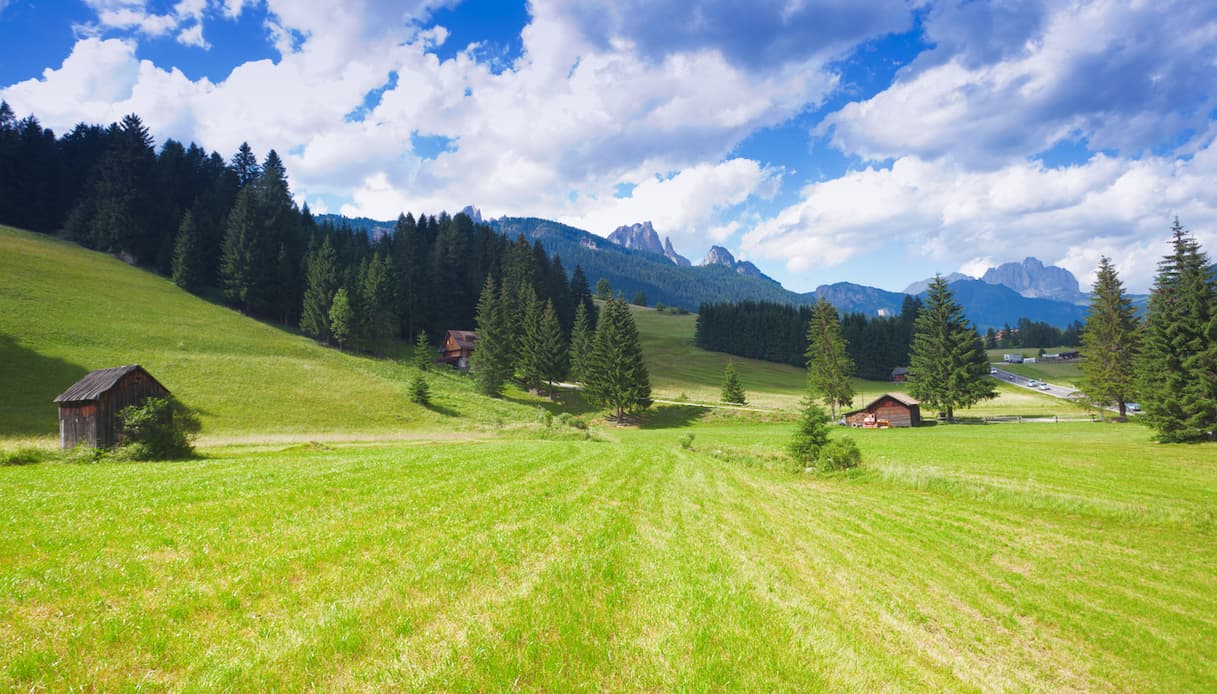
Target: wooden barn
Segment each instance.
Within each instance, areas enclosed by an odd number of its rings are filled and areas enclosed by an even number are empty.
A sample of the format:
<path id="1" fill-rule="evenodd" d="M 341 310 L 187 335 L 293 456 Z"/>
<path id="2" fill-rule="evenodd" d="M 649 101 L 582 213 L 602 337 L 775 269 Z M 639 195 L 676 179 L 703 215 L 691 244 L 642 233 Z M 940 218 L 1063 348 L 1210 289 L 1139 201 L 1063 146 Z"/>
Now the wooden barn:
<path id="1" fill-rule="evenodd" d="M 476 332 L 463 330 L 448 330 L 439 351 L 441 355 L 436 361 L 440 363 L 446 363 L 463 370 L 469 368 L 469 360 L 475 348 L 477 337 Z"/>
<path id="2" fill-rule="evenodd" d="M 861 409 L 844 414 L 846 424 L 856 427 L 877 428 L 884 426 L 897 427 L 913 427 L 921 424 L 919 401 L 901 393 L 886 393 Z"/>
<path id="3" fill-rule="evenodd" d="M 59 405 L 59 425 L 61 448 L 68 450 L 82 443 L 99 448 L 107 448 L 117 443 L 121 425 L 118 414 L 125 407 L 141 404 L 149 397 L 164 397 L 170 395 L 168 390 L 138 364 L 91 371 L 54 400 Z"/>
<path id="4" fill-rule="evenodd" d="M 897 367 L 892 369 L 890 379 L 893 382 L 903 382 L 907 381 L 909 371 L 908 367 Z"/>

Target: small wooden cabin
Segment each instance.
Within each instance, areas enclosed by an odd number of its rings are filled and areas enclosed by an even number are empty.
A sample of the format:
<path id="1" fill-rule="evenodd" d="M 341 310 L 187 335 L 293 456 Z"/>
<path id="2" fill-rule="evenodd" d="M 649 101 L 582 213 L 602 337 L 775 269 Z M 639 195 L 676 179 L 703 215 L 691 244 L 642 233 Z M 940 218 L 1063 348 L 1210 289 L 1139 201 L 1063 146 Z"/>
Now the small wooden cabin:
<path id="1" fill-rule="evenodd" d="M 903 382 L 907 381 L 909 367 L 894 367 L 891 372 L 891 382 Z"/>
<path id="2" fill-rule="evenodd" d="M 463 330 L 448 330 L 439 351 L 441 355 L 436 361 L 442 363 L 446 363 L 463 370 L 469 368 L 469 360 L 475 348 L 477 337 L 476 332 Z"/>
<path id="3" fill-rule="evenodd" d="M 875 428 L 886 425 L 892 427 L 913 427 L 921 424 L 919 401 L 901 393 L 886 393 L 861 409 L 845 413 L 846 424 L 856 427 Z"/>
<path id="4" fill-rule="evenodd" d="M 59 405 L 59 426 L 61 447 L 66 451 L 82 443 L 99 448 L 107 448 L 117 443 L 121 425 L 118 413 L 125 407 L 141 404 L 149 397 L 164 397 L 170 395 L 168 390 L 138 364 L 91 371 L 54 400 Z"/>

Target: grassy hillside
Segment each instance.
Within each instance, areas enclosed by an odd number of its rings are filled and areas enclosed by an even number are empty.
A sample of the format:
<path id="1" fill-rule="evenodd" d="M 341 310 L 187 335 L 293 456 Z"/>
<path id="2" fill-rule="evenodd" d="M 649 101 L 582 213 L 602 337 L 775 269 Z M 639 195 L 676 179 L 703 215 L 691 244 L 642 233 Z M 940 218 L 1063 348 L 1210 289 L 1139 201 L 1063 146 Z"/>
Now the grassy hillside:
<path id="1" fill-rule="evenodd" d="M 0 381 L 7 390 L 0 402 L 0 437 L 54 435 L 58 428 L 53 398 L 90 370 L 132 363 L 141 364 L 176 395 L 201 413 L 204 437 L 271 436 L 278 434 L 319 435 L 328 433 L 405 434 L 418 429 L 465 427 L 499 419 L 526 416 L 528 411 L 510 402 L 493 401 L 474 394 L 467 380 L 443 371 L 434 371 L 435 408 L 427 409 L 411 404 L 405 391 L 415 369 L 401 363 L 340 353 L 276 326 L 260 323 L 181 291 L 168 280 L 128 266 L 112 257 L 42 236 L 0 227 Z"/>
<path id="2" fill-rule="evenodd" d="M 509 441 L 294 449 L 170 464 L 0 467 L 6 522 L 0 547 L 0 689 L 319 690 L 604 691 L 1138 690 L 1198 691 L 1216 688 L 1217 596 L 1217 448 L 1150 445 L 1139 426 L 954 427 L 857 432 L 868 466 L 857 474 L 816 478 L 763 469 L 790 426 L 709 421 L 696 426 L 693 449 L 682 450 L 673 429 L 610 432 L 612 442 Z"/>

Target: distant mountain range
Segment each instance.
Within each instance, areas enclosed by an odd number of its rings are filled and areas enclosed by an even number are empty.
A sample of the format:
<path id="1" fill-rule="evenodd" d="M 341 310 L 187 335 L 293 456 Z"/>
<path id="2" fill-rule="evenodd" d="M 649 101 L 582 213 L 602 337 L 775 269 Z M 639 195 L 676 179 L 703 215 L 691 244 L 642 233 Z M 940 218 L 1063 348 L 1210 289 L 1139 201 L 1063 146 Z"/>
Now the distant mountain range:
<path id="1" fill-rule="evenodd" d="M 578 264 L 593 284 L 602 278 L 627 297 L 643 291 L 652 305 L 658 302 L 695 311 L 703 303 L 751 300 L 803 305 L 826 299 L 841 311 L 877 315 L 898 315 L 907 295 L 923 295 L 930 280 L 910 285 L 905 292 L 895 292 L 847 282 L 819 286 L 814 292 L 798 293 L 788 290 L 747 261 L 738 261 L 725 247 L 713 246 L 699 265 L 693 265 L 673 248 L 669 237 L 662 242 L 650 221 L 619 227 L 606 238 L 549 219 L 504 217 L 486 222 L 510 239 L 522 234 L 528 241 L 540 241 L 549 253 L 558 255 L 569 272 Z M 990 270 L 980 280 L 956 273 L 946 278 L 969 319 L 982 330 L 1016 324 L 1021 317 L 1062 327 L 1085 318 L 1086 295 L 1079 291 L 1076 278 L 1064 268 L 1046 266 L 1032 257 L 1020 263 L 1009 263 Z M 353 227 L 375 233 L 391 230 L 395 223 L 364 219 L 345 219 Z M 477 220 L 482 215 L 472 206 L 462 211 Z M 339 219 L 323 215 L 319 219 Z"/>

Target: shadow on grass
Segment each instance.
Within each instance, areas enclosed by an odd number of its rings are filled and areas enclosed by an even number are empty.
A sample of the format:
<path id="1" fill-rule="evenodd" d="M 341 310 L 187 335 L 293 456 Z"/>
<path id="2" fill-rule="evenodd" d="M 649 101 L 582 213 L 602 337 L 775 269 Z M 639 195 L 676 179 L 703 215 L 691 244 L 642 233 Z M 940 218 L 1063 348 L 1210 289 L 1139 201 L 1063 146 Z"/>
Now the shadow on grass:
<path id="1" fill-rule="evenodd" d="M 684 405 L 675 405 L 663 404 L 654 406 L 638 418 L 639 427 L 643 429 L 659 429 L 687 427 L 706 416 L 709 411 L 707 408 Z"/>
<path id="2" fill-rule="evenodd" d="M 85 367 L 60 359 L 46 356 L 22 346 L 10 335 L 0 334 L 0 382 L 7 392 L 0 400 L 0 436 L 26 436 L 52 434 L 58 431 L 57 409 L 52 400 L 89 372 Z"/>
<path id="3" fill-rule="evenodd" d="M 451 408 L 432 402 L 422 405 L 426 409 L 432 412 L 449 418 L 460 417 L 461 413 Z"/>

